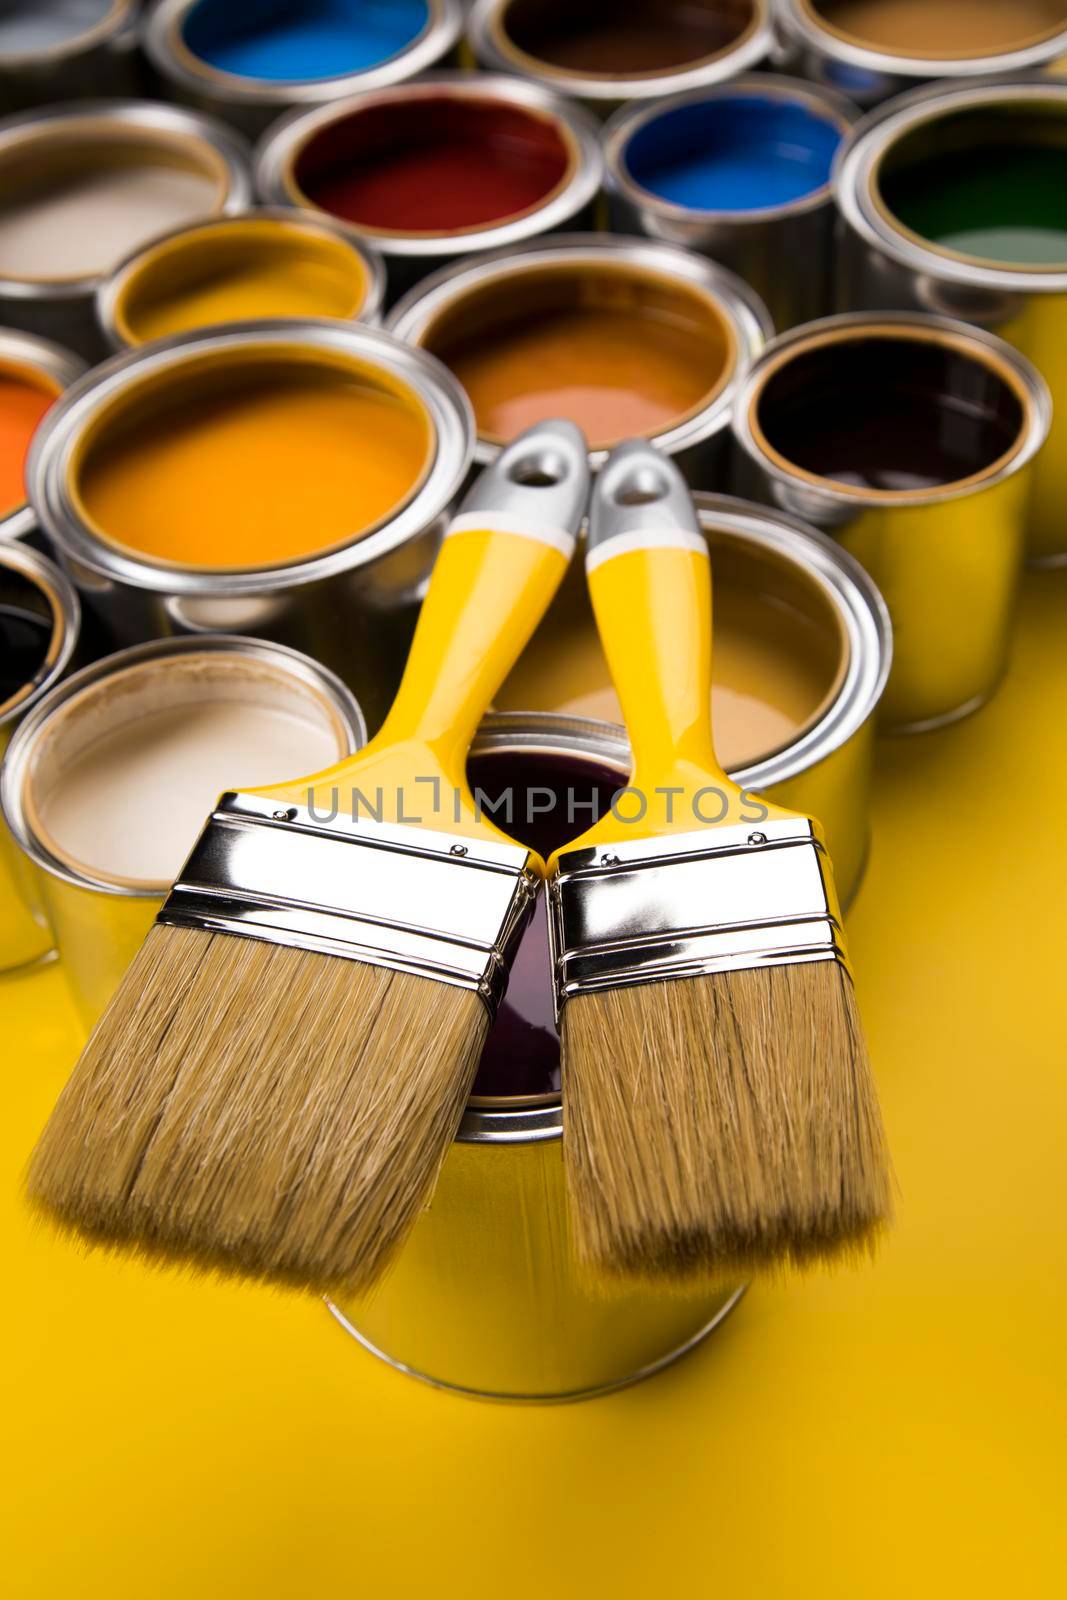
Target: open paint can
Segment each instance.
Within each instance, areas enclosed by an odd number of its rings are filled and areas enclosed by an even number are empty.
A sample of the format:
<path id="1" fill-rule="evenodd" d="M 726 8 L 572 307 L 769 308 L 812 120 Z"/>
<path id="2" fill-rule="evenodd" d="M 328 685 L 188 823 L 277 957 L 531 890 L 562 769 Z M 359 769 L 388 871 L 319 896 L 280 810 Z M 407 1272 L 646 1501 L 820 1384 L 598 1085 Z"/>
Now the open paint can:
<path id="1" fill-rule="evenodd" d="M 1034 489 L 1028 525 L 1028 555 L 1036 565 L 1067 561 L 1067 193 L 1067 84 L 1044 79 L 918 91 L 859 124 L 841 157 L 836 180 L 837 199 L 847 225 L 842 268 L 843 303 L 858 309 L 909 308 L 944 313 L 992 330 L 1032 359 L 1049 382 L 1055 407 L 1050 440 L 1034 467 Z"/>
<path id="2" fill-rule="evenodd" d="M 151 643 L 96 661 L 45 695 L 22 721 L 4 763 L 0 796 L 9 828 L 37 875 L 71 994 L 87 1030 L 95 1023 L 133 958 L 221 791 L 279 781 L 331 765 L 360 747 L 366 736 L 361 712 L 350 692 L 331 674 L 298 652 L 252 639 L 214 636 Z"/>
<path id="3" fill-rule="evenodd" d="M 371 243 L 387 260 L 392 298 L 435 268 L 494 246 L 510 246 L 545 233 L 590 222 L 603 173 L 596 126 L 585 114 L 537 85 L 498 75 L 453 72 L 432 75 L 417 82 L 369 92 L 289 117 L 268 133 L 257 154 L 256 179 L 260 195 L 270 203 L 314 208 L 354 237 Z"/>
<path id="4" fill-rule="evenodd" d="M 120 645 L 177 633 L 236 632 L 280 640 L 326 661 L 352 684 L 372 725 L 385 713 L 399 680 L 421 594 L 451 507 L 467 475 L 474 436 L 463 390 L 440 364 L 380 331 L 350 323 L 294 320 L 261 322 L 178 336 L 114 357 L 69 389 L 36 434 L 27 472 L 33 507 L 90 607 Z"/>
<path id="5" fill-rule="evenodd" d="M 0 541 L 0 758 L 4 753 L 22 720 L 36 708 L 67 670 L 79 639 L 80 609 L 76 592 L 61 571 L 31 548 Z M 0 818 L 0 973 L 39 960 L 53 948 L 38 878 Z"/>
<path id="6" fill-rule="evenodd" d="M 658 102 L 625 108 L 614 116 L 603 133 L 612 224 L 619 233 L 636 232 L 698 250 L 735 272 L 759 294 L 779 331 L 830 312 L 834 308 L 835 210 L 830 181 L 835 154 L 859 112 L 840 96 L 801 81 L 768 74 L 754 74 L 723 85 L 687 91 Z"/>
<path id="7" fill-rule="evenodd" d="M 361 1343 L 395 1367 L 444 1387 L 501 1400 L 551 1401 L 582 1398 L 629 1383 L 656 1371 L 693 1347 L 730 1312 L 742 1293 L 735 1282 L 680 1288 L 591 1285 L 571 1251 L 564 1190 L 559 1062 L 543 896 L 519 950 L 508 991 L 484 1050 L 473 1094 L 430 1201 L 385 1279 L 370 1295 L 332 1306 L 335 1316 Z M 528 715 L 487 718 L 472 751 L 467 775 L 491 806 L 510 802 L 510 824 L 498 808 L 496 821 L 546 854 L 588 824 L 627 780 L 630 754 L 621 730 L 581 719 Z"/>
<path id="8" fill-rule="evenodd" d="M 728 271 L 684 248 L 653 241 L 589 235 L 563 235 L 514 250 L 496 251 L 435 274 L 395 306 L 386 323 L 399 337 L 437 356 L 463 385 L 473 406 L 478 435 L 475 457 L 482 464 L 494 458 L 500 446 L 534 423 L 559 415 L 571 418 L 586 432 L 594 464 L 601 465 L 613 443 L 636 434 L 651 439 L 703 487 L 724 479 L 731 409 L 745 373 L 772 330 L 768 315 L 755 293 Z"/>
<path id="9" fill-rule="evenodd" d="M 410 79 L 450 57 L 463 29 L 463 10 L 459 0 L 274 0 L 235 4 L 233 0 L 157 0 L 145 23 L 144 46 L 150 61 L 170 92 L 221 117 L 255 136 L 287 109 L 317 105 L 356 92 Z"/>
<path id="10" fill-rule="evenodd" d="M 98 285 L 134 248 L 168 228 L 247 207 L 252 197 L 247 152 L 243 142 L 221 125 L 184 110 L 142 101 L 97 101 L 49 108 L 0 121 L 0 322 L 54 339 L 94 361 L 104 348 L 94 312 Z"/>
<path id="11" fill-rule="evenodd" d="M 54 342 L 14 330 L 0 329 L 0 539 L 21 538 L 32 532 L 37 522 L 26 501 L 25 472 L 29 447 L 39 423 L 59 395 L 85 371 L 85 363 Z"/>
<path id="12" fill-rule="evenodd" d="M 474 54 L 482 66 L 531 78 L 603 112 L 631 100 L 648 99 L 725 80 L 758 65 L 772 50 L 773 37 L 770 0 L 576 0 L 564 5 L 549 0 L 476 0 L 471 13 L 468 36 Z"/>
<path id="13" fill-rule="evenodd" d="M 138 346 L 155 339 L 220 325 L 277 318 L 334 318 L 376 324 L 384 290 L 384 267 L 376 252 L 343 234 L 319 216 L 290 209 L 262 208 L 171 232 L 139 249 L 117 268 L 97 291 L 97 312 L 105 338 L 113 351 Z"/>
<path id="14" fill-rule="evenodd" d="M 870 106 L 924 82 L 934 80 L 966 80 L 1044 67 L 1067 50 L 1067 3 L 1063 0 L 779 0 L 779 20 L 786 60 L 794 70 L 846 93 L 860 105 Z"/>
<path id="15" fill-rule="evenodd" d="M 8 111 L 87 96 L 134 94 L 138 86 L 137 27 L 139 0 L 7 0 L 0 9 L 0 104 Z"/>
<path id="16" fill-rule="evenodd" d="M 883 704 L 884 722 L 899 731 L 936 727 L 973 711 L 991 695 L 1007 664 L 1024 545 L 1032 464 L 1048 433 L 1052 408 L 1046 385 L 1028 361 L 998 338 L 949 319 L 887 313 L 880 316 L 844 315 L 805 326 L 775 340 L 746 377 L 735 411 L 734 431 L 743 453 L 743 479 L 763 499 L 828 531 L 868 570 L 884 596 L 893 622 L 894 660 Z"/>

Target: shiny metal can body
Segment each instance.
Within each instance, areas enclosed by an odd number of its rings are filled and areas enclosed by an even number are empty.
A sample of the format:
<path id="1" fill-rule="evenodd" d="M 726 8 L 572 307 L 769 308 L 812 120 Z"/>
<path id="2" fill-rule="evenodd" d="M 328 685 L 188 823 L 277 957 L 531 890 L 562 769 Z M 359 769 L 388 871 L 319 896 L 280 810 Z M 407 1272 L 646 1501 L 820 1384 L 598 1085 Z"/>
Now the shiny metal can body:
<path id="1" fill-rule="evenodd" d="M 297 43 L 278 38 L 276 72 L 256 76 L 253 66 L 236 61 L 220 67 L 195 48 L 189 37 L 193 12 L 200 13 L 192 28 L 204 30 L 225 48 L 231 30 L 255 34 L 255 20 L 226 0 L 157 0 L 144 25 L 144 49 L 163 86 L 172 96 L 218 116 L 254 139 L 280 115 L 295 108 L 308 108 L 363 90 L 375 89 L 407 80 L 451 59 L 462 32 L 464 17 L 460 0 L 425 0 L 421 21 L 407 39 L 397 38 L 397 47 L 381 59 L 332 64 L 329 72 L 300 77 L 296 69 Z M 281 0 L 281 4 L 259 8 L 268 27 L 291 20 L 298 27 L 302 0 Z"/>
<path id="2" fill-rule="evenodd" d="M 557 1075 L 540 1093 L 472 1097 L 431 1199 L 387 1277 L 370 1296 L 333 1305 L 334 1315 L 364 1346 L 396 1368 L 440 1386 L 498 1400 L 555 1401 L 590 1397 L 650 1375 L 691 1349 L 733 1309 L 743 1291 L 734 1283 L 704 1283 L 682 1290 L 640 1285 L 610 1288 L 590 1284 L 572 1254 L 566 1208 L 561 1142 L 564 1112 Z M 840 626 L 843 673 L 823 716 L 790 748 L 734 777 L 781 803 L 817 811 L 826 826 L 843 898 L 852 898 L 865 858 L 874 713 L 892 654 L 887 615 L 871 582 L 843 551 L 798 523 L 725 497 L 697 497 L 715 562 L 735 555 L 790 567 L 819 587 Z M 627 783 L 631 757 L 623 728 L 579 717 L 514 711 L 489 715 L 471 753 L 563 759 L 573 773 L 583 760 Z M 548 944 L 544 943 L 545 998 L 551 1008 Z"/>
<path id="3" fill-rule="evenodd" d="M 733 271 L 759 294 L 779 332 L 833 310 L 836 212 L 829 180 L 831 150 L 825 151 L 825 171 L 810 191 L 771 204 L 744 204 L 744 209 L 685 202 L 657 193 L 643 177 L 639 156 L 642 148 L 657 143 L 656 162 L 668 146 L 689 163 L 702 148 L 712 149 L 728 128 L 732 113 L 762 112 L 766 120 L 790 118 L 796 126 L 768 132 L 768 160 L 772 136 L 793 166 L 802 153 L 804 125 L 838 142 L 860 114 L 844 97 L 799 80 L 768 74 L 752 74 L 712 88 L 691 90 L 657 102 L 629 107 L 615 114 L 603 130 L 611 224 L 620 233 L 639 233 L 698 251 Z M 738 138 L 737 129 L 729 129 L 728 138 Z"/>
<path id="4" fill-rule="evenodd" d="M 602 116 L 630 101 L 654 99 L 675 92 L 721 82 L 756 66 L 771 53 L 774 41 L 771 0 L 701 0 L 696 6 L 675 0 L 624 0 L 591 18 L 589 6 L 550 6 L 535 0 L 475 0 L 468 24 L 468 42 L 479 64 L 489 70 L 510 72 L 534 80 L 583 103 Z"/>
<path id="5" fill-rule="evenodd" d="M 773 330 L 768 313 L 753 290 L 727 270 L 684 248 L 655 241 L 592 234 L 554 236 L 516 249 L 493 251 L 434 274 L 397 304 L 386 319 L 386 327 L 405 342 L 434 351 L 436 331 L 453 318 L 468 321 L 491 344 L 496 318 L 503 316 L 534 326 L 536 313 L 528 294 L 534 289 L 551 307 L 557 284 L 569 297 L 578 283 L 578 302 L 594 303 L 603 283 L 607 302 L 616 286 L 648 286 L 698 299 L 715 320 L 722 342 L 722 369 L 715 387 L 688 413 L 651 435 L 658 447 L 674 458 L 696 487 L 724 486 L 729 456 L 728 437 L 732 407 L 745 373 Z M 495 458 L 501 445 L 483 432 L 477 441 L 473 458 L 481 465 Z M 589 457 L 597 468 L 606 458 L 606 449 L 593 448 Z M 635 320 L 633 338 L 639 345 L 641 333 Z"/>
<path id="6" fill-rule="evenodd" d="M 252 194 L 248 150 L 243 141 L 221 124 L 188 111 L 151 102 L 117 100 L 76 102 L 4 119 L 0 124 L 0 194 L 17 182 L 32 199 L 39 191 L 39 173 L 74 186 L 93 174 L 98 161 L 113 171 L 116 165 L 181 169 L 204 187 L 204 216 L 232 213 L 248 207 Z M 98 205 L 92 254 L 96 265 L 90 270 L 75 269 L 76 276 L 50 270 L 31 276 L 0 271 L 0 323 L 54 339 L 93 362 L 105 352 L 95 313 L 95 295 L 102 280 L 129 247 L 121 243 L 108 257 L 108 214 Z M 146 220 L 143 238 L 159 231 L 160 222 Z M 88 215 L 92 197 L 87 196 L 84 210 Z"/>
<path id="7" fill-rule="evenodd" d="M 374 248 L 345 236 L 322 215 L 283 207 L 263 206 L 159 236 L 125 259 L 98 288 L 96 299 L 98 321 L 109 350 L 117 352 L 149 342 L 147 337 L 136 337 L 128 312 L 131 299 L 147 289 L 162 299 L 165 292 L 181 293 L 188 283 L 201 275 L 217 282 L 224 273 L 233 272 L 235 276 L 263 250 L 270 250 L 274 233 L 292 246 L 291 265 L 299 271 L 298 245 L 305 240 L 311 253 L 319 243 L 335 250 L 343 244 L 351 258 L 353 269 L 362 278 L 362 296 L 347 319 L 375 327 L 380 321 L 385 285 L 384 263 Z M 232 322 L 263 319 L 260 314 L 227 318 Z"/>
<path id="8" fill-rule="evenodd" d="M 734 414 L 741 483 L 757 497 L 828 532 L 866 568 L 884 596 L 894 627 L 894 660 L 882 707 L 882 724 L 897 731 L 918 731 L 950 722 L 976 709 L 993 693 L 1007 665 L 1024 544 L 1032 465 L 1048 434 L 1052 409 L 1047 387 L 1029 362 L 998 338 L 949 319 L 886 312 L 880 316 L 842 315 L 794 330 L 773 342 L 747 377 Z M 954 478 L 926 480 L 923 461 L 893 461 L 892 488 L 871 482 L 868 462 L 900 434 L 912 449 L 925 432 L 931 449 L 981 433 L 982 454 Z M 783 425 L 769 420 L 784 401 L 793 406 L 789 428 L 803 412 L 800 437 L 840 442 L 842 418 L 871 447 L 854 463 L 845 452 L 830 471 L 812 469 L 782 442 Z M 861 367 L 875 407 L 871 410 L 864 389 L 842 387 L 843 358 Z M 890 372 L 867 353 L 885 347 L 894 364 Z M 996 445 L 986 449 L 985 429 L 997 420 Z"/>
<path id="9" fill-rule="evenodd" d="M 1013 6 L 1004 5 L 993 36 L 988 35 L 991 7 L 977 21 L 966 0 L 934 0 L 924 21 L 916 22 L 914 10 L 887 29 L 867 22 L 867 33 L 852 32 L 835 20 L 834 11 L 846 8 L 814 0 L 779 0 L 780 58 L 788 69 L 845 94 L 856 103 L 867 108 L 935 79 L 964 84 L 978 78 L 1037 69 L 1050 64 L 1067 50 L 1067 27 L 1062 19 L 1030 27 L 1024 12 L 1013 20 Z"/>
<path id="10" fill-rule="evenodd" d="M 74 702 L 132 670 L 206 655 L 240 658 L 271 675 L 276 687 L 281 682 L 320 703 L 337 731 L 338 759 L 358 749 L 367 735 L 360 707 L 346 687 L 331 673 L 299 652 L 256 639 L 221 635 L 199 637 L 155 641 L 104 657 L 73 674 L 34 704 L 11 744 L 0 779 L 0 800 L 13 843 L 35 875 L 74 1004 L 87 1031 L 95 1024 L 145 937 L 167 893 L 165 885 L 140 885 L 79 869 L 53 852 L 36 823 L 32 788 L 36 754 Z M 70 739 L 76 755 L 79 741 Z"/>
<path id="11" fill-rule="evenodd" d="M 263 322 L 176 337 L 114 357 L 94 370 L 69 390 L 36 434 L 27 471 L 32 505 L 89 608 L 99 617 L 115 645 L 127 645 L 169 635 L 240 631 L 310 651 L 352 685 L 372 727 L 377 727 L 399 681 L 422 593 L 452 505 L 467 476 L 473 441 L 473 425 L 463 392 L 439 363 L 376 329 L 325 320 Z M 72 461 L 100 413 L 144 380 L 174 382 L 195 373 L 198 362 L 248 355 L 345 365 L 346 359 L 363 375 L 374 369 L 413 392 L 425 412 L 431 432 L 431 455 L 423 476 L 408 498 L 379 526 L 343 546 L 273 566 L 214 570 L 181 566 L 137 554 L 98 536 L 81 510 L 72 483 Z"/>
<path id="12" fill-rule="evenodd" d="M 1067 525 L 1062 512 L 1067 499 L 1067 258 L 1048 266 L 1011 264 L 938 246 L 911 231 L 888 209 L 880 190 L 884 166 L 906 156 L 916 172 L 941 148 L 966 151 L 965 137 L 975 139 L 974 171 L 983 170 L 982 129 L 1000 128 L 1006 138 L 1019 137 L 1033 118 L 1035 144 L 1063 150 L 1057 130 L 1067 139 L 1067 84 L 1045 78 L 958 87 L 935 86 L 906 96 L 859 123 L 841 154 L 835 181 L 838 205 L 846 224 L 840 281 L 842 306 L 854 309 L 906 308 L 952 316 L 994 332 L 1031 359 L 1046 378 L 1052 393 L 1054 412 L 1049 444 L 1035 464 L 1033 494 L 1028 519 L 1028 556 L 1035 566 L 1067 562 Z M 1067 156 L 1063 157 L 1060 183 L 1067 188 Z"/>
<path id="13" fill-rule="evenodd" d="M 54 388 L 57 394 L 75 382 L 86 370 L 84 361 L 53 341 L 17 330 L 0 328 L 0 378 L 5 374 L 25 374 L 31 379 L 38 378 L 50 389 Z M 0 539 L 21 539 L 32 533 L 36 526 L 35 514 L 27 503 L 0 514 Z"/>
<path id="14" fill-rule="evenodd" d="M 54 0 L 43 0 L 42 5 L 13 8 L 26 16 L 7 20 L 0 33 L 0 104 L 8 112 L 85 97 L 135 94 L 141 77 L 138 53 L 138 0 L 94 0 L 76 10 Z"/>
<path id="15" fill-rule="evenodd" d="M 324 212 L 334 226 L 377 249 L 386 260 L 391 301 L 431 272 L 491 248 L 511 248 L 538 236 L 591 223 L 604 172 L 595 123 L 581 110 L 537 84 L 499 74 L 454 71 L 428 74 L 411 83 L 371 90 L 309 110 L 297 110 L 271 128 L 257 147 L 254 176 L 261 199 L 272 205 L 319 209 L 304 171 L 320 159 L 334 171 L 339 161 L 370 160 L 380 151 L 417 147 L 419 120 L 440 107 L 453 115 L 512 116 L 516 125 L 503 134 L 518 160 L 523 159 L 522 139 L 526 130 L 544 130 L 562 153 L 561 177 L 542 199 L 515 214 L 469 226 L 413 231 L 361 224 L 331 210 Z M 484 129 L 470 128 L 471 150 L 485 137 Z"/>
<path id="16" fill-rule="evenodd" d="M 31 610 L 49 623 L 51 630 L 42 663 L 32 679 L 0 706 L 0 758 L 4 757 L 15 731 L 59 682 L 70 665 L 78 640 L 81 613 L 77 593 L 61 571 L 43 556 L 25 546 L 0 542 L 0 606 Z M 53 948 L 38 875 L 17 846 L 0 816 L 0 973 L 39 960 Z"/>

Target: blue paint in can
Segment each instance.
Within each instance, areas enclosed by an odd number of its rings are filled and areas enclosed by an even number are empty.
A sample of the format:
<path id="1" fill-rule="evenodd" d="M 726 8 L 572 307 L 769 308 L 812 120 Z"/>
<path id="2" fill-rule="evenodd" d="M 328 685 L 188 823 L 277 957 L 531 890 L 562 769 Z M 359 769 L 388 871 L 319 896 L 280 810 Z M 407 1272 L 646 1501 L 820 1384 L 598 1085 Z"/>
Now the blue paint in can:
<path id="1" fill-rule="evenodd" d="M 738 94 L 712 97 L 679 105 L 645 122 L 632 136 L 624 153 L 624 164 L 632 181 L 650 194 L 684 208 L 701 212 L 746 212 L 780 207 L 802 200 L 828 184 L 834 157 L 844 133 L 828 113 L 822 115 L 808 104 L 775 95 Z"/>
<path id="2" fill-rule="evenodd" d="M 272 82 L 317 81 L 375 68 L 407 48 L 426 28 L 430 14 L 427 0 L 203 0 L 190 11 L 183 28 L 183 40 L 189 50 L 212 68 L 235 76 Z"/>

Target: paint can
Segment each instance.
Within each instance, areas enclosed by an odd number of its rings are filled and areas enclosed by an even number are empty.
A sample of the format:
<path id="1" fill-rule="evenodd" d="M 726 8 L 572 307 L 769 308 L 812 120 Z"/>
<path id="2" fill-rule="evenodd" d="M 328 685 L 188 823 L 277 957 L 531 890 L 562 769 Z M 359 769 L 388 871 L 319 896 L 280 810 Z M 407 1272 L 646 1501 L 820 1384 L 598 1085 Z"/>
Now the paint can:
<path id="1" fill-rule="evenodd" d="M 871 106 L 931 80 L 962 81 L 1042 68 L 1067 51 L 1067 6 L 1060 0 L 904 0 L 778 0 L 783 59 L 790 69 L 845 93 L 861 106 Z"/>
<path id="2" fill-rule="evenodd" d="M 386 325 L 401 338 L 438 356 L 464 386 L 473 406 L 478 434 L 474 458 L 482 464 L 494 458 L 502 443 L 536 421 L 558 414 L 569 416 L 587 432 L 593 464 L 601 465 L 611 444 L 635 433 L 651 438 L 699 486 L 721 484 L 725 479 L 731 409 L 743 376 L 773 328 L 755 292 L 725 269 L 681 247 L 655 241 L 595 235 L 563 235 L 511 250 L 494 251 L 434 274 L 397 304 Z"/>
<path id="3" fill-rule="evenodd" d="M 835 212 L 830 179 L 834 156 L 858 113 L 848 101 L 828 90 L 777 75 L 755 74 L 717 86 L 689 91 L 649 105 L 644 103 L 617 112 L 603 131 L 611 225 L 619 233 L 639 233 L 697 250 L 732 270 L 757 292 L 780 331 L 834 310 Z"/>
<path id="4" fill-rule="evenodd" d="M 374 250 L 344 234 L 319 215 L 285 208 L 264 207 L 168 233 L 139 249 L 114 270 L 97 291 L 97 314 L 105 340 L 112 351 L 136 347 L 155 339 L 226 324 L 289 317 L 334 318 L 374 325 L 379 321 L 385 282 L 383 262 Z"/>
<path id="5" fill-rule="evenodd" d="M 0 103 L 7 112 L 83 97 L 132 94 L 138 90 L 140 73 L 137 52 L 138 0 L 16 0 L 0 9 Z"/>
<path id="6" fill-rule="evenodd" d="M 247 150 L 242 141 L 222 125 L 187 111 L 143 101 L 92 101 L 45 109 L 0 121 L 0 322 L 51 338 L 93 361 L 103 352 L 95 311 L 95 293 L 100 282 L 133 248 L 169 227 L 245 208 L 252 199 Z"/>
<path id="7" fill-rule="evenodd" d="M 995 332 L 1033 360 L 1050 383 L 1055 413 L 1049 445 L 1035 464 L 1027 555 L 1037 565 L 1064 563 L 1067 554 L 1067 338 L 1067 84 L 1044 78 L 958 88 L 937 87 L 907 96 L 858 125 L 841 156 L 836 181 L 837 201 L 847 224 L 842 267 L 842 303 L 857 309 L 912 308 L 956 317 Z"/>
<path id="8" fill-rule="evenodd" d="M 22 720 L 33 712 L 69 667 L 79 637 L 80 609 L 77 594 L 63 573 L 46 558 L 23 545 L 0 542 L 0 758 L 5 753 Z M 53 948 L 38 879 L 0 817 L 0 973 L 38 961 Z"/>
<path id="9" fill-rule="evenodd" d="M 85 372 L 84 362 L 52 341 L 15 330 L 0 328 L 0 539 L 24 538 L 34 530 L 37 521 L 25 498 L 25 464 L 30 444 L 40 420 L 61 392 Z"/>
<path id="10" fill-rule="evenodd" d="M 888 606 L 894 633 L 894 658 L 882 708 L 884 725 L 901 732 L 942 726 L 978 708 L 993 692 L 1007 666 L 1034 459 L 1048 435 L 1052 409 L 1047 387 L 1029 362 L 1004 341 L 951 319 L 887 313 L 842 315 L 808 325 L 776 339 L 748 374 L 738 398 L 733 427 L 742 453 L 742 480 L 757 496 L 830 532 L 871 573 Z"/>
<path id="11" fill-rule="evenodd" d="M 362 746 L 366 731 L 358 703 L 335 676 L 297 651 L 254 639 L 218 636 L 152 642 L 97 661 L 53 688 L 23 720 L 9 748 L 0 780 L 0 797 L 8 827 L 37 877 L 72 998 L 87 1030 L 96 1022 L 145 936 L 217 796 L 223 789 L 277 781 L 331 764 Z"/>
<path id="12" fill-rule="evenodd" d="M 533 79 L 604 114 L 629 101 L 654 99 L 673 92 L 724 81 L 758 65 L 771 53 L 774 41 L 770 0 L 618 0 L 609 6 L 601 0 L 575 0 L 564 6 L 549 0 L 475 0 L 468 26 L 468 41 L 481 66 Z"/>
<path id="13" fill-rule="evenodd" d="M 734 1307 L 742 1292 L 734 1281 L 664 1291 L 663 1286 L 614 1288 L 590 1285 L 571 1252 L 564 1198 L 558 1054 L 542 898 L 524 940 L 479 1069 L 472 1097 L 431 1199 L 388 1275 L 370 1296 L 330 1307 L 356 1339 L 396 1368 L 444 1387 L 499 1400 L 549 1401 L 584 1398 L 634 1381 L 668 1364 L 700 1341 Z M 628 774 L 628 749 L 621 731 L 596 722 L 553 716 L 488 717 L 472 751 L 469 778 L 494 803 L 509 790 L 513 797 L 511 828 L 541 849 L 562 842 L 590 820 L 590 804 L 605 805 Z M 528 822 L 551 792 L 556 804 Z M 568 802 L 580 819 L 567 823 Z"/>
<path id="14" fill-rule="evenodd" d="M 375 328 L 319 320 L 261 322 L 174 337 L 109 359 L 68 390 L 36 434 L 27 469 L 33 509 L 83 596 L 117 645 L 182 633 L 243 632 L 305 649 L 349 681 L 373 727 L 388 707 L 402 670 L 421 594 L 453 501 L 467 477 L 474 427 L 464 393 L 441 365 Z"/>
<path id="15" fill-rule="evenodd" d="M 818 816 L 826 831 L 841 901 L 847 905 L 858 891 L 867 855 L 870 819 L 869 801 L 876 716 L 892 660 L 892 633 L 884 601 L 868 574 L 836 542 L 782 512 L 731 497 L 699 493 L 694 498 L 712 557 L 715 622 L 713 720 L 719 757 L 739 784 L 784 806 Z M 582 562 L 573 563 L 551 608 L 494 702 L 499 712 L 514 716 L 555 714 L 617 725 L 622 715 L 595 627 Z"/>
<path id="16" fill-rule="evenodd" d="M 365 89 L 376 89 L 412 78 L 452 58 L 464 25 L 460 0 L 272 0 L 271 5 L 235 5 L 232 0 L 159 0 L 146 20 L 143 48 L 166 89 L 176 97 L 219 116 L 254 138 L 285 111 L 319 105 Z"/>
<path id="17" fill-rule="evenodd" d="M 543 234 L 590 223 L 603 172 L 596 124 L 583 112 L 535 84 L 499 75 L 453 71 L 360 95 L 288 117 L 268 132 L 256 155 L 256 182 L 260 195 L 271 204 L 313 207 L 355 238 L 372 244 L 386 258 L 391 299 L 434 269 L 489 248 L 511 246 Z"/>

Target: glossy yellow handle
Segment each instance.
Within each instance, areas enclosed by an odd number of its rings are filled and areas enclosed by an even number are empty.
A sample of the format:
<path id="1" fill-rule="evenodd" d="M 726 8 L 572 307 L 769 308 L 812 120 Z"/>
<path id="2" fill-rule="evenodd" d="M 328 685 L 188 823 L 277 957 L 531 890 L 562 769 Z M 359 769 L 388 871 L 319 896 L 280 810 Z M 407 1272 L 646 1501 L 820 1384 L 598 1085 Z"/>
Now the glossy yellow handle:
<path id="1" fill-rule="evenodd" d="M 453 833 L 500 837 L 500 831 L 478 816 L 465 779 L 465 757 L 480 720 L 549 605 L 569 562 L 559 543 L 545 542 L 536 529 L 527 534 L 465 527 L 448 535 L 438 556 L 396 700 L 381 730 L 363 751 L 318 775 L 257 792 L 305 805 L 310 791 L 316 806 L 325 809 L 333 803 L 339 790 L 342 809 L 348 810 L 351 790 L 357 786 L 366 811 L 381 820 L 421 825 Z"/>

